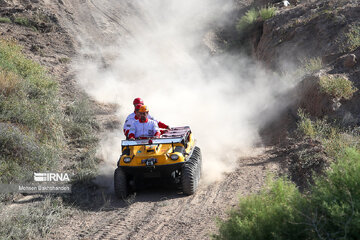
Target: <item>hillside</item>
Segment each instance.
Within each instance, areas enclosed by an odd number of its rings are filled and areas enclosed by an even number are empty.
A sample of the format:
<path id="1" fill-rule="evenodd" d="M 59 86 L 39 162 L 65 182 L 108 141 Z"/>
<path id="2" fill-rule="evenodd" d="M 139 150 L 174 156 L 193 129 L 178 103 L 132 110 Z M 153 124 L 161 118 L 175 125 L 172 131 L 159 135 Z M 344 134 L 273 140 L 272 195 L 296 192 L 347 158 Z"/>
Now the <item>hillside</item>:
<path id="1" fill-rule="evenodd" d="M 357 196 L 360 114 L 359 102 L 360 10 L 359 1 L 323 0 L 319 1 L 293 0 L 288 7 L 276 0 L 234 1 L 201 0 L 197 2 L 129 1 L 31 0 L 0 0 L 0 184 L 33 182 L 33 172 L 65 172 L 71 174 L 72 194 L 38 194 L 0 193 L 0 239 L 235 239 L 239 236 L 258 239 L 331 239 L 338 237 L 356 240 L 359 206 Z M 193 196 L 184 196 L 180 190 L 166 185 L 138 191 L 124 201 L 116 198 L 113 192 L 113 173 L 121 151 L 122 125 L 131 108 L 132 99 L 139 96 L 149 103 L 151 114 L 173 126 L 190 125 L 203 152 L 204 168 L 199 190 Z M 343 191 L 339 188 L 330 188 L 329 181 L 350 186 Z M 298 214 L 297 209 L 308 209 L 309 222 Z M 338 172 L 350 177 L 344 179 L 338 178 Z M 336 204 L 330 205 L 331 198 L 336 198 Z M 321 214 L 317 223 L 317 208 Z"/>

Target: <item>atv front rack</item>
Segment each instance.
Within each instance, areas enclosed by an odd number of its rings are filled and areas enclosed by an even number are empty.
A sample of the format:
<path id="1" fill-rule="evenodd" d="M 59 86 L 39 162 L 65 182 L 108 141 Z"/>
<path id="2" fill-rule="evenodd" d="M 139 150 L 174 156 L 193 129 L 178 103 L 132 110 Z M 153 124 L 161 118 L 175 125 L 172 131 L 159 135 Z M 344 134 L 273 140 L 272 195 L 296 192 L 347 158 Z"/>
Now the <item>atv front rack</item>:
<path id="1" fill-rule="evenodd" d="M 137 140 L 122 140 L 122 145 L 123 147 L 128 146 L 149 145 L 168 144 L 173 144 L 182 142 L 183 140 L 187 140 L 191 132 L 190 127 L 186 126 L 182 127 L 178 127 L 172 128 L 164 133 L 160 138 L 143 139 Z"/>
<path id="2" fill-rule="evenodd" d="M 163 139 L 160 138 L 156 139 L 150 139 L 132 140 L 122 140 L 122 146 L 130 146 L 147 145 L 153 145 L 164 144 L 179 143 L 184 139 L 180 138 L 171 138 Z"/>

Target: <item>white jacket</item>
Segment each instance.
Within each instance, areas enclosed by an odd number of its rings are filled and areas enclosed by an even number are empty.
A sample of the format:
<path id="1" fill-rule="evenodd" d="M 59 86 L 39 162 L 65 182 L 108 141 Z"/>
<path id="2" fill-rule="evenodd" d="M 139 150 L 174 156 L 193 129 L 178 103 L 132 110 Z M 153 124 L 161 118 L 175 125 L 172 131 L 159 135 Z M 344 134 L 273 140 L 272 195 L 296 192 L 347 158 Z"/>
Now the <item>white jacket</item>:
<path id="1" fill-rule="evenodd" d="M 138 121 L 139 120 L 135 119 L 135 114 L 134 112 L 132 113 L 127 117 L 123 127 L 123 129 L 125 136 L 128 136 L 130 129 L 130 128 L 134 121 Z M 149 113 L 148 115 L 148 119 L 149 119 L 153 120 L 157 122 Z"/>
<path id="2" fill-rule="evenodd" d="M 159 132 L 159 130 L 157 122 L 153 120 L 149 119 L 147 119 L 147 121 L 142 123 L 139 121 L 133 121 L 133 122 L 130 128 L 129 135 L 127 136 L 131 137 L 132 134 L 135 138 L 147 138 L 154 137 L 157 132 Z"/>

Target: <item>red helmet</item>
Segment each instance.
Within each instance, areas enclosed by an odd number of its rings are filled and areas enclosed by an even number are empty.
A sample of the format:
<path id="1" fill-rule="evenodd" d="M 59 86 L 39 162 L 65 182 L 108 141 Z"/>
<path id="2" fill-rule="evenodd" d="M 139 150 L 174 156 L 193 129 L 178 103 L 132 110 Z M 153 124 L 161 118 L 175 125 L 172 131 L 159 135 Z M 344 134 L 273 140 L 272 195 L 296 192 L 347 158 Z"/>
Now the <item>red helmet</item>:
<path id="1" fill-rule="evenodd" d="M 135 106 L 135 110 L 139 110 L 140 108 L 143 104 L 138 104 Z"/>
<path id="2" fill-rule="evenodd" d="M 142 99 L 140 98 L 135 98 L 133 102 L 133 105 L 137 106 L 135 105 L 139 104 L 142 104 L 143 106 L 144 103 Z"/>

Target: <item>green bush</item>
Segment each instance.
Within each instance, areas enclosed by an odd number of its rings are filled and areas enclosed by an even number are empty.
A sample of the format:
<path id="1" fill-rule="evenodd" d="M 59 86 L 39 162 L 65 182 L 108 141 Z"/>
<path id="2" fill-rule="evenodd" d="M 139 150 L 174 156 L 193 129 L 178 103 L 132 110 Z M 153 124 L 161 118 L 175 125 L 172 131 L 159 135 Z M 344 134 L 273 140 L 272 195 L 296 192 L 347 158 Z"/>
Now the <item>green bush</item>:
<path id="1" fill-rule="evenodd" d="M 32 27 L 31 23 L 29 19 L 25 17 L 17 17 L 14 19 L 14 23 L 16 23 L 16 24 L 28 27 Z"/>
<path id="2" fill-rule="evenodd" d="M 272 18 L 274 15 L 275 17 L 276 11 L 276 7 L 262 7 L 259 11 L 259 15 L 261 19 L 265 21 L 266 20 Z"/>
<path id="3" fill-rule="evenodd" d="M 241 33 L 250 27 L 259 19 L 264 21 L 276 15 L 276 8 L 274 7 L 264 7 L 259 10 L 257 10 L 253 8 L 247 11 L 244 16 L 241 17 L 236 26 L 237 31 Z"/>
<path id="4" fill-rule="evenodd" d="M 342 155 L 326 172 L 326 176 L 317 177 L 315 184 L 309 193 L 300 194 L 295 185 L 284 179 L 269 182 L 258 194 L 248 196 L 241 199 L 237 209 L 231 211 L 229 219 L 220 222 L 219 230 L 219 234 L 212 237 L 216 239 L 324 239 L 357 239 L 360 234 L 360 152 L 353 148 L 345 148 Z"/>
<path id="5" fill-rule="evenodd" d="M 349 147 L 353 148 L 360 149 L 360 135 L 350 130 L 346 129 L 342 129 L 334 123 L 329 123 L 326 118 L 313 121 L 302 110 L 298 110 L 298 116 L 300 117 L 300 121 L 298 123 L 298 129 L 299 133 L 311 138 L 314 140 L 320 141 L 323 146 L 326 153 L 332 160 L 339 158 L 343 153 L 345 149 Z"/>
<path id="6" fill-rule="evenodd" d="M 0 23 L 12 23 L 10 19 L 6 17 L 0 17 Z"/>
<path id="7" fill-rule="evenodd" d="M 347 34 L 346 32 L 346 38 L 347 38 L 346 42 L 346 46 L 349 51 L 353 51 L 357 49 L 360 45 L 360 25 L 351 25 L 350 29 L 349 30 Z"/>
<path id="8" fill-rule="evenodd" d="M 10 41 L 0 40 L 0 86 L 12 86 L 3 89 L 8 89 L 8 91 L 0 92 L 0 118 L 0 122 L 9 122 L 26 126 L 30 130 L 43 140 L 50 140 L 61 143 L 62 135 L 62 127 L 61 125 L 63 118 L 59 105 L 60 102 L 57 96 L 58 91 L 58 87 L 57 83 L 49 78 L 45 69 L 38 64 L 26 58 L 21 52 L 21 47 Z M 11 87 L 16 90 L 10 91 Z"/>
<path id="9" fill-rule="evenodd" d="M 353 86 L 352 82 L 346 78 L 342 76 L 335 77 L 326 75 L 320 77 L 320 83 L 319 81 L 320 86 L 320 90 L 332 96 L 341 99 L 339 98 L 350 99 L 353 95 L 353 93 L 357 91 L 357 88 Z"/>
<path id="10" fill-rule="evenodd" d="M 259 194 L 252 195 L 240 199 L 237 209 L 230 212 L 230 216 L 228 220 L 220 222 L 219 235 L 214 236 L 214 239 L 273 239 L 304 239 L 304 233 L 302 227 L 293 223 L 301 221 L 300 211 L 303 207 L 304 203 L 300 193 L 294 184 L 284 179 L 270 180 L 265 187 L 261 190 Z"/>
<path id="11" fill-rule="evenodd" d="M 45 69 L 38 64 L 26 58 L 21 52 L 21 47 L 14 42 L 5 40 L 0 40 L 0 126 L 0 182 L 4 183 L 25 181 L 30 179 L 33 172 L 38 171 L 55 169 L 57 160 L 59 160 L 65 145 L 62 125 L 64 117 L 59 105 L 58 88 L 56 82 L 49 78 Z"/>
<path id="12" fill-rule="evenodd" d="M 306 73 L 311 73 L 315 72 L 319 70 L 323 67 L 323 63 L 321 58 L 319 57 L 315 58 L 313 58 L 307 59 L 302 62 L 303 66 L 303 71 Z"/>
<path id="13" fill-rule="evenodd" d="M 245 14 L 238 22 L 236 26 L 236 29 L 240 32 L 241 32 L 254 23 L 257 19 L 259 15 L 258 11 L 254 9 L 249 9 Z"/>
<path id="14" fill-rule="evenodd" d="M 310 218 L 313 225 L 313 229 L 318 228 L 316 234 L 319 239 L 323 238 L 332 239 L 357 239 L 360 235 L 360 152 L 353 148 L 345 148 L 342 155 L 333 165 L 327 173 L 327 178 L 320 177 L 316 180 L 316 184 L 312 191 L 311 202 L 312 214 Z"/>

